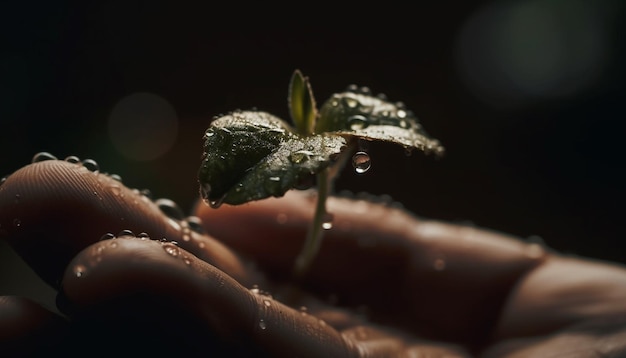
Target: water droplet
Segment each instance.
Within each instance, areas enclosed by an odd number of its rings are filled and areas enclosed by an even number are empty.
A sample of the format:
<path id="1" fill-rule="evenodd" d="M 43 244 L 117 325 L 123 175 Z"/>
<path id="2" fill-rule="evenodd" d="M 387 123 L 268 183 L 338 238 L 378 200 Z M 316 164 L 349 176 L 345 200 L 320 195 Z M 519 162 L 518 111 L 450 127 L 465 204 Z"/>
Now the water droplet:
<path id="1" fill-rule="evenodd" d="M 189 216 L 184 220 L 186 220 L 189 227 L 194 232 L 202 234 L 205 233 L 204 228 L 202 224 L 202 220 L 199 217 L 195 216 Z"/>
<path id="2" fill-rule="evenodd" d="M 278 182 L 280 181 L 280 177 L 274 176 L 267 178 L 271 181 Z"/>
<path id="3" fill-rule="evenodd" d="M 303 162 L 309 160 L 311 156 L 315 155 L 315 153 L 305 150 L 299 150 L 301 151 L 297 151 L 290 154 L 289 159 L 292 163 L 298 164 Z"/>
<path id="4" fill-rule="evenodd" d="M 189 257 L 185 256 L 183 257 L 183 261 L 186 265 L 190 266 L 188 265 L 191 265 L 191 259 L 190 261 Z"/>
<path id="5" fill-rule="evenodd" d="M 267 327 L 267 326 L 264 320 L 262 319 L 260 319 L 259 322 L 259 327 L 261 330 L 265 330 Z"/>
<path id="6" fill-rule="evenodd" d="M 79 278 L 85 276 L 86 272 L 87 272 L 87 268 L 83 265 L 77 264 L 79 265 L 74 266 L 73 271 L 74 275 Z"/>
<path id="7" fill-rule="evenodd" d="M 358 130 L 366 128 L 368 125 L 368 120 L 365 116 L 361 115 L 355 115 L 348 118 L 348 123 L 351 130 Z"/>
<path id="8" fill-rule="evenodd" d="M 111 185 L 110 188 L 112 192 L 115 196 L 117 196 L 119 195 L 121 191 L 121 187 L 119 185 L 113 184 L 115 185 Z"/>
<path id="9" fill-rule="evenodd" d="M 87 169 L 92 172 L 98 172 L 99 170 L 99 166 L 97 162 L 95 160 L 91 159 L 86 159 L 82 161 L 82 165 Z"/>
<path id="10" fill-rule="evenodd" d="M 263 300 L 263 304 L 267 307 L 270 307 L 271 306 L 271 302 L 268 300 Z"/>
<path id="11" fill-rule="evenodd" d="M 137 235 L 137 238 L 145 239 L 150 238 L 149 234 L 145 233 L 147 232 L 142 232 Z"/>
<path id="12" fill-rule="evenodd" d="M 225 199 L 225 196 L 215 200 L 208 200 L 208 203 L 211 208 L 215 209 L 219 208 L 222 204 L 224 199 Z M 205 201 L 206 203 L 206 200 Z"/>
<path id="13" fill-rule="evenodd" d="M 300 306 L 299 308 L 300 314 L 304 316 L 305 315 L 307 314 L 308 308 L 305 306 Z"/>
<path id="14" fill-rule="evenodd" d="M 127 230 L 123 230 L 118 233 L 117 237 L 130 236 L 135 237 L 133 231 L 129 230 L 125 229 Z"/>
<path id="15" fill-rule="evenodd" d="M 322 221 L 322 227 L 324 230 L 328 230 L 332 228 L 333 227 L 333 223 L 334 215 L 330 213 L 327 213 L 323 216 Z"/>
<path id="16" fill-rule="evenodd" d="M 532 259 L 536 259 L 541 258 L 544 254 L 545 253 L 544 249 L 542 245 L 538 243 L 530 243 L 527 247 L 526 249 L 526 253 L 528 257 Z"/>
<path id="17" fill-rule="evenodd" d="M 20 227 L 22 224 L 21 220 L 17 218 L 16 217 L 13 221 L 13 225 L 16 227 Z"/>
<path id="18" fill-rule="evenodd" d="M 142 189 L 139 193 L 145 197 L 149 198 L 150 199 L 152 198 L 152 194 L 150 190 L 148 189 Z"/>
<path id="19" fill-rule="evenodd" d="M 371 95 L 371 90 L 370 88 L 366 86 L 362 86 L 359 90 L 360 93 L 366 95 Z"/>
<path id="20" fill-rule="evenodd" d="M 74 163 L 75 164 L 80 163 L 80 158 L 76 156 L 69 156 L 65 158 L 65 161 L 70 163 Z"/>
<path id="21" fill-rule="evenodd" d="M 288 218 L 287 214 L 283 213 L 278 213 L 280 214 L 277 214 L 276 220 L 278 224 L 286 224 L 288 220 Z"/>
<path id="22" fill-rule="evenodd" d="M 361 174 L 367 172 L 371 167 L 371 160 L 369 154 L 365 152 L 360 151 L 360 152 L 355 153 L 353 157 L 352 158 L 352 162 L 353 166 L 355 169 L 356 173 Z"/>
<path id="23" fill-rule="evenodd" d="M 163 244 L 163 248 L 165 251 L 165 252 L 174 257 L 178 257 L 180 255 L 180 251 L 178 247 L 169 243 L 165 243 L 167 244 Z"/>
<path id="24" fill-rule="evenodd" d="M 407 112 L 404 110 L 400 109 L 396 112 L 396 116 L 399 118 L 406 118 L 407 116 Z M 405 128 L 404 125 L 403 128 Z"/>
<path id="25" fill-rule="evenodd" d="M 259 294 L 260 290 L 258 286 L 259 285 L 254 284 L 250 290 L 251 293 L 255 294 Z"/>
<path id="26" fill-rule="evenodd" d="M 33 157 L 31 162 L 33 163 L 45 161 L 50 160 L 57 160 L 57 158 L 53 155 L 47 152 L 40 152 L 36 154 Z"/>
<path id="27" fill-rule="evenodd" d="M 112 248 L 116 248 L 118 245 L 118 243 L 114 241 L 110 243 L 110 247 Z"/>
<path id="28" fill-rule="evenodd" d="M 441 271 L 445 270 L 446 266 L 446 261 L 442 258 L 438 258 L 434 261 L 433 266 L 433 268 L 437 271 Z"/>
<path id="29" fill-rule="evenodd" d="M 10 176 L 5 176 L 1 178 L 0 181 L 0 185 L 4 184 L 8 178 Z"/>
<path id="30" fill-rule="evenodd" d="M 358 86 L 355 84 L 351 84 L 347 86 L 346 89 L 347 92 L 357 92 L 358 90 Z"/>
<path id="31" fill-rule="evenodd" d="M 171 218 L 178 220 L 184 220 L 185 216 L 183 212 L 177 204 L 173 201 L 169 199 L 165 198 L 160 198 L 155 203 L 164 214 Z"/>
<path id="32" fill-rule="evenodd" d="M 405 120 L 401 120 L 399 123 L 399 126 L 402 128 L 408 128 L 408 124 Z"/>
<path id="33" fill-rule="evenodd" d="M 347 98 L 343 98 L 343 103 L 349 108 L 357 108 L 360 104 L 360 102 L 359 101 L 355 99 L 350 97 L 345 97 Z"/>
<path id="34" fill-rule="evenodd" d="M 114 180 L 121 183 L 122 181 L 122 179 L 120 175 L 116 174 L 110 174 L 109 177 Z"/>
<path id="35" fill-rule="evenodd" d="M 102 235 L 100 239 L 101 240 L 107 240 L 114 239 L 115 237 L 115 235 L 111 233 L 107 233 L 103 235 Z"/>

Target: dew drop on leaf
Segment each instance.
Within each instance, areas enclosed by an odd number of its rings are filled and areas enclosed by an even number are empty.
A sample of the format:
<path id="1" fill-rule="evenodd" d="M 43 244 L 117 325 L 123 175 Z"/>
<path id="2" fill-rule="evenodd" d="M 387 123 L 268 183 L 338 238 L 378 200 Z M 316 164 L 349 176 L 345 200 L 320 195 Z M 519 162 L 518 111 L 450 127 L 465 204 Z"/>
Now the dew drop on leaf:
<path id="1" fill-rule="evenodd" d="M 352 163 L 355 170 L 357 174 L 362 174 L 368 171 L 371 167 L 371 159 L 368 153 L 361 151 L 356 153 L 355 153 L 353 157 L 352 158 Z"/>

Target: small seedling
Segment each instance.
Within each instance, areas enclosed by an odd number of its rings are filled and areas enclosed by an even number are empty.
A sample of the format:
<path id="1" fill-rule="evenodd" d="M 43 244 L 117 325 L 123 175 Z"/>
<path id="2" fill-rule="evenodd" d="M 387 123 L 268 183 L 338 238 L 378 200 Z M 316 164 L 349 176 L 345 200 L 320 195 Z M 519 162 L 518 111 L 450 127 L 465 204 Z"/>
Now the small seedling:
<path id="1" fill-rule="evenodd" d="M 384 141 L 402 145 L 408 153 L 415 149 L 441 156 L 444 150 L 438 141 L 429 137 L 418 122 L 416 116 L 400 102 L 392 103 L 383 95 L 374 96 L 367 87 L 350 86 L 343 92 L 332 95 L 318 111 L 309 81 L 298 69 L 291 77 L 288 99 L 290 114 L 295 127 L 267 112 L 238 110 L 217 118 L 212 121 L 204 136 L 204 151 L 198 175 L 202 197 L 207 204 L 216 209 L 223 203 L 237 205 L 274 196 L 281 197 L 289 190 L 306 188 L 316 181 L 317 187 L 317 202 L 312 222 L 303 249 L 295 261 L 294 272 L 295 277 L 302 277 L 309 268 L 320 247 L 324 229 L 331 227 L 332 215 L 326 211 L 326 200 L 331 192 L 334 179 L 350 157 L 357 173 L 365 173 L 371 165 L 368 153 L 359 150 L 359 141 Z"/>

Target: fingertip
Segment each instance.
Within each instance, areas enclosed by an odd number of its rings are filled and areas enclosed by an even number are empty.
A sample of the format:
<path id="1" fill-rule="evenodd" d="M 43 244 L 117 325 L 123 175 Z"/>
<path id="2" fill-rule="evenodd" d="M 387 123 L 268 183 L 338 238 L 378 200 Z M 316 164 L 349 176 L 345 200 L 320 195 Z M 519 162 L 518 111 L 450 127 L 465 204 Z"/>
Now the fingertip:
<path id="1" fill-rule="evenodd" d="M 214 239 L 194 231 L 182 212 L 171 200 L 160 199 L 155 202 L 138 190 L 127 187 L 115 176 L 92 170 L 79 162 L 59 160 L 45 160 L 27 165 L 9 176 L 0 187 L 0 236 L 6 239 L 23 259 L 51 286 L 56 287 L 67 264 L 79 251 L 101 239 L 127 233 L 180 242 L 186 249 L 241 279 L 246 277 L 246 269 L 236 254 Z"/>
<path id="2" fill-rule="evenodd" d="M 91 316 L 109 312 L 112 305 L 116 309 L 115 317 L 107 313 L 107 319 L 128 319 L 128 311 L 145 316 L 157 317 L 156 320 L 172 321 L 171 312 L 196 322 L 195 331 L 207 334 L 216 334 L 221 341 L 235 345 L 249 341 L 248 348 L 270 356 L 346 356 L 350 349 L 341 334 L 311 315 L 304 315 L 256 289 L 248 289 L 221 271 L 173 244 L 134 238 L 120 238 L 95 244 L 78 254 L 68 267 L 63 279 L 63 291 L 73 315 L 87 313 Z M 132 297 L 141 297 L 137 301 Z M 162 321 L 154 324 L 162 325 Z"/>

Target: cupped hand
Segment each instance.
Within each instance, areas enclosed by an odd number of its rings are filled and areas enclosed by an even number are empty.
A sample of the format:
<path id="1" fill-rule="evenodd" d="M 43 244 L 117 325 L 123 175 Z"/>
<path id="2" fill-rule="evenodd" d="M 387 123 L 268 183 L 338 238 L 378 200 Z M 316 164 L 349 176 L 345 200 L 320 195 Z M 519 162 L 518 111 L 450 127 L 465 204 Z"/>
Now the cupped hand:
<path id="1" fill-rule="evenodd" d="M 333 217 L 333 226 L 326 233 L 321 250 L 306 277 L 296 280 L 290 274 L 313 213 L 314 199 L 311 192 L 289 192 L 286 197 L 212 209 L 199 201 L 187 217 L 171 200 L 153 200 L 103 173 L 92 172 L 80 164 L 55 159 L 31 164 L 11 174 L 0 187 L 0 236 L 49 284 L 59 290 L 58 305 L 62 317 L 42 307 L 30 298 L 7 296 L 0 299 L 0 356 L 57 354 L 91 356 L 138 353 L 159 356 L 189 354 L 231 357 L 267 356 L 272 357 L 565 357 L 622 356 L 626 354 L 626 269 L 618 265 L 561 255 L 503 234 L 471 227 L 420 219 L 404 210 L 365 200 L 332 197 L 327 206 Z"/>

